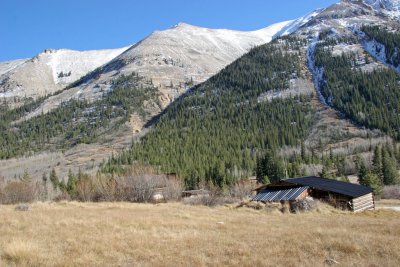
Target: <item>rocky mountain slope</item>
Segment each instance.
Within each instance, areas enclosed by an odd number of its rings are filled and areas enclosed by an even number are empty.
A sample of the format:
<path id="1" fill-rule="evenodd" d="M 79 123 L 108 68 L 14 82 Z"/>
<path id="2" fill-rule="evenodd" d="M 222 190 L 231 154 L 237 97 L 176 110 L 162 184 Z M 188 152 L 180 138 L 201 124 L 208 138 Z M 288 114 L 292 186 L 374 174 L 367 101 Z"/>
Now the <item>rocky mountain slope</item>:
<path id="1" fill-rule="evenodd" d="M 80 82 L 90 84 L 87 88 L 93 88 L 93 86 L 106 86 L 109 80 L 117 74 L 136 72 L 140 75 L 153 80 L 154 85 L 158 86 L 170 102 L 177 97 L 189 87 L 193 85 L 204 81 L 216 73 L 224 67 L 254 47 L 269 42 L 274 38 L 290 34 L 306 23 L 313 17 L 319 13 L 317 11 L 293 21 L 278 23 L 259 30 L 247 32 L 222 29 L 209 29 L 182 23 L 163 31 L 156 31 L 140 42 L 132 47 L 103 67 Z"/>
<path id="2" fill-rule="evenodd" d="M 128 75 L 133 72 L 152 80 L 153 84 L 159 88 L 161 104 L 165 107 L 187 90 L 194 85 L 204 81 L 255 46 L 270 42 L 274 38 L 290 34 L 317 15 L 318 10 L 296 20 L 277 23 L 262 29 L 254 31 L 236 31 L 224 29 L 209 29 L 182 23 L 164 31 L 156 31 L 104 65 L 88 74 L 70 85 L 68 90 L 47 99 L 33 112 L 28 114 L 26 118 L 30 118 L 49 111 L 72 98 L 95 100 L 101 98 L 103 93 L 110 90 L 112 81 L 123 75 Z"/>
<path id="3" fill-rule="evenodd" d="M 128 47 L 118 49 L 83 51 L 77 51 L 65 49 L 61 49 L 57 50 L 47 49 L 30 59 L 24 59 L 0 63 L 0 97 L 8 99 L 10 104 L 29 98 L 35 99 L 39 97 L 51 94 L 60 90 L 69 84 L 111 60 L 128 48 Z"/>

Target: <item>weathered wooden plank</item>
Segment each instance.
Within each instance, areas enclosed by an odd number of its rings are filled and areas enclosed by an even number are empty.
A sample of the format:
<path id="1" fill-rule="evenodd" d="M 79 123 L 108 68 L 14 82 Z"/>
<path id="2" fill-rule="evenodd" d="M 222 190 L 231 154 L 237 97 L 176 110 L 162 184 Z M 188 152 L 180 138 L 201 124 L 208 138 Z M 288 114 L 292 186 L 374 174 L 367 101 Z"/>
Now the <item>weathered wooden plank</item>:
<path id="1" fill-rule="evenodd" d="M 353 199 L 357 199 L 371 196 L 374 195 L 372 193 L 368 193 L 368 194 L 363 195 L 356 198 Z"/>
<path id="2" fill-rule="evenodd" d="M 356 202 L 352 202 L 352 204 L 353 206 L 360 205 L 367 203 L 374 203 L 373 199 L 369 199 L 367 200 Z"/>
<path id="3" fill-rule="evenodd" d="M 374 206 L 374 204 L 372 203 L 365 203 L 364 205 L 354 206 L 353 205 L 353 210 L 361 209 L 367 206 Z"/>
<path id="4" fill-rule="evenodd" d="M 355 212 L 359 212 L 367 210 L 374 209 L 374 206 L 372 205 L 370 206 L 368 206 L 354 210 L 352 211 Z"/>
<path id="5" fill-rule="evenodd" d="M 372 193 L 356 198 L 354 198 L 353 201 L 354 202 L 365 199 L 373 198 L 373 197 Z"/>
<path id="6" fill-rule="evenodd" d="M 369 209 L 373 209 L 374 208 L 374 204 L 373 202 L 369 202 L 371 203 L 367 203 L 362 205 L 357 206 L 353 206 L 353 211 L 355 212 Z"/>

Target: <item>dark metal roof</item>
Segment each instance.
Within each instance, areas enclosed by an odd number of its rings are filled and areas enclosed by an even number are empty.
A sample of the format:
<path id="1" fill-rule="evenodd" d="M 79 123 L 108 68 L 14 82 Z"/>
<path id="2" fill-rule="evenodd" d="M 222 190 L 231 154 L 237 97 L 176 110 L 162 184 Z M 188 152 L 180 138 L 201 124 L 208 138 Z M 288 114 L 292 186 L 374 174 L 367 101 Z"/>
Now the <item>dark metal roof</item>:
<path id="1" fill-rule="evenodd" d="M 352 197 L 354 198 L 362 196 L 373 192 L 373 189 L 369 187 L 351 183 L 339 181 L 331 179 L 322 178 L 320 177 L 311 176 L 309 177 L 305 177 L 295 178 L 283 180 L 285 182 L 290 183 L 295 185 L 308 186 L 316 189 L 338 193 L 343 195 Z"/>
<path id="2" fill-rule="evenodd" d="M 284 201 L 295 200 L 305 191 L 310 187 L 306 186 L 303 186 L 305 187 L 298 187 L 282 189 L 280 188 L 267 188 L 257 194 L 252 200 L 253 201 Z"/>

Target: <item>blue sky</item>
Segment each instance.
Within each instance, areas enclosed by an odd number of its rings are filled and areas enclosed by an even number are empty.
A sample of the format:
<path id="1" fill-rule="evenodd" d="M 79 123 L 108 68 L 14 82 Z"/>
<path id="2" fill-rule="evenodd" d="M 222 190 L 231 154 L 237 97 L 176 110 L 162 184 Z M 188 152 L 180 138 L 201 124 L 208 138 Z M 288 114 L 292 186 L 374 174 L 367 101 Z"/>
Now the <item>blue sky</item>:
<path id="1" fill-rule="evenodd" d="M 139 41 L 155 30 L 160 30 L 168 28 L 180 22 L 211 28 L 226 28 L 240 30 L 253 30 L 265 27 L 273 23 L 297 18 L 310 12 L 317 8 L 326 7 L 338 1 L 335 0 L 200 0 L 60 0 L 0 0 L 0 61 L 31 57 L 47 48 L 67 48 L 79 50 L 114 48 L 122 47 Z"/>

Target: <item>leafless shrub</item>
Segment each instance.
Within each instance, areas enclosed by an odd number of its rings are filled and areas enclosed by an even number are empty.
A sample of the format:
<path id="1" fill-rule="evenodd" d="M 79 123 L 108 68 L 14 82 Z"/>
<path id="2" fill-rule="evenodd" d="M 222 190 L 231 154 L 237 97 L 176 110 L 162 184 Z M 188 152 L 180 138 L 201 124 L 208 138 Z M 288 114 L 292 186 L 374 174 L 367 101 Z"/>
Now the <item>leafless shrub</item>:
<path id="1" fill-rule="evenodd" d="M 253 193 L 254 185 L 245 181 L 239 181 L 239 182 L 228 188 L 228 191 L 229 197 L 234 198 L 240 200 L 247 199 L 247 198 L 251 197 L 252 193 Z"/>
<path id="2" fill-rule="evenodd" d="M 126 201 L 135 202 L 151 202 L 153 198 L 153 195 L 156 189 L 162 185 L 162 178 L 156 175 L 146 174 L 139 175 L 119 177 L 118 182 L 119 186 L 122 186 L 124 194 L 123 198 L 124 197 Z"/>
<path id="3" fill-rule="evenodd" d="M 395 185 L 391 186 L 385 186 L 383 190 L 382 198 L 385 199 L 400 199 L 400 186 L 398 185 Z"/>
<path id="4" fill-rule="evenodd" d="M 159 174 L 150 167 L 145 165 L 135 165 L 124 175 L 115 176 L 105 175 L 99 175 L 91 179 L 95 197 L 94 198 L 95 201 L 120 201 L 139 202 L 168 201 L 175 201 L 181 198 L 183 187 L 182 181 L 177 178 L 169 178 L 163 174 Z"/>
<path id="5" fill-rule="evenodd" d="M 85 174 L 81 174 L 76 184 L 76 188 L 77 196 L 78 200 L 85 202 L 92 201 L 95 199 L 95 190 L 93 182 L 93 180 L 89 175 Z"/>
<path id="6" fill-rule="evenodd" d="M 116 180 L 114 177 L 105 175 L 96 175 L 98 176 L 92 178 L 93 183 L 95 190 L 95 201 L 104 201 L 111 202 L 121 200 L 123 199 L 121 189 L 118 185 Z"/>
<path id="7" fill-rule="evenodd" d="M 183 184 L 182 180 L 179 180 L 179 178 L 171 178 L 173 179 L 164 178 L 165 180 L 165 187 L 162 194 L 165 201 L 177 201 L 181 199 L 182 195 L 183 188 Z"/>
<path id="8" fill-rule="evenodd" d="M 29 203 L 39 199 L 40 193 L 40 188 L 38 184 L 34 182 L 29 179 L 25 180 L 18 180 L 0 183 L 0 203 L 7 204 L 25 203 Z"/>

